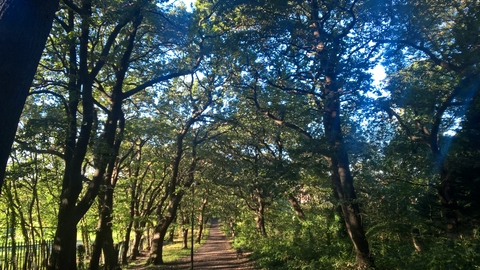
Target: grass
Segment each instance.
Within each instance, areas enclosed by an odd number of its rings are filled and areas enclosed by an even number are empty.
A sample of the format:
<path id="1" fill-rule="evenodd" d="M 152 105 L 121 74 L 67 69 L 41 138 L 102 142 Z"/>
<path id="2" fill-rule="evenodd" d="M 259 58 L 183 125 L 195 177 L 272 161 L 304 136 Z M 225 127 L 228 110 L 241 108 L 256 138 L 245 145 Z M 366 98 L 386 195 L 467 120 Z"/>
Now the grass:
<path id="1" fill-rule="evenodd" d="M 174 262 L 185 257 L 191 256 L 190 255 L 191 250 L 190 245 L 191 241 L 189 237 L 188 245 L 189 245 L 187 249 L 182 249 L 182 240 L 179 234 L 176 233 L 173 242 L 164 244 L 163 249 L 163 256 L 162 258 L 164 263 L 169 263 Z M 194 243 L 194 252 L 203 245 L 208 237 L 210 230 L 210 224 L 205 224 L 203 232 L 203 236 L 200 243 Z M 138 261 L 130 263 L 130 265 L 136 264 L 137 265 L 143 265 L 145 270 L 152 269 L 161 269 L 161 266 L 146 266 L 144 262 L 139 263 Z M 199 231 L 195 230 L 194 235 Z M 191 237 L 191 234 L 188 235 Z"/>
<path id="2" fill-rule="evenodd" d="M 173 262 L 178 260 L 184 257 L 190 256 L 190 250 L 191 252 L 190 246 L 186 249 L 182 249 L 182 241 L 179 237 L 175 237 L 173 243 L 172 243 L 164 245 L 163 250 L 163 261 L 166 263 Z M 200 242 L 200 244 L 198 243 L 194 243 L 194 251 L 195 251 L 205 243 L 206 239 L 209 235 L 210 225 L 206 226 L 205 225 L 203 236 Z M 190 245 L 191 241 L 189 238 L 188 245 Z M 195 230 L 195 236 L 198 231 L 199 230 Z"/>

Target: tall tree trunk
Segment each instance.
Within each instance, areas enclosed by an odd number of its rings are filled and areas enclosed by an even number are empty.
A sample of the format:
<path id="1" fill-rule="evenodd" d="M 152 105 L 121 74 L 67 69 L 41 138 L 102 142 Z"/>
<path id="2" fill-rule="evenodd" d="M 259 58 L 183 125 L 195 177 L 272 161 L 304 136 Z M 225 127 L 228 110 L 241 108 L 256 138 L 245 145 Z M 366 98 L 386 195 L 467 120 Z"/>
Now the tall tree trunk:
<path id="1" fill-rule="evenodd" d="M 182 249 L 187 249 L 188 247 L 188 229 L 192 223 L 189 223 L 194 221 L 189 219 L 189 215 L 187 213 L 183 213 L 181 216 L 181 223 L 182 241 Z M 193 232 L 192 230 L 192 234 L 193 236 Z M 181 210 L 180 211 L 181 213 Z"/>
<path id="2" fill-rule="evenodd" d="M 147 262 L 148 264 L 152 264 L 156 265 L 163 264 L 163 249 L 162 247 L 165 235 L 166 229 L 167 231 L 168 227 L 166 224 L 165 226 L 166 221 L 164 218 L 160 217 L 161 218 L 157 218 L 157 223 L 154 229 L 154 235 L 152 241 L 152 245 L 149 258 Z"/>
<path id="3" fill-rule="evenodd" d="M 10 259 L 12 263 L 13 269 L 16 270 L 18 266 L 17 263 L 17 251 L 16 232 L 16 214 L 13 205 L 11 206 L 10 227 L 10 239 L 11 255 Z"/>
<path id="4" fill-rule="evenodd" d="M 20 117 L 22 111 L 48 36 L 52 26 L 53 19 L 60 0 L 30 1 L 32 0 L 2 0 L 0 5 L 0 97 L 0 192 L 3 184 L 6 166 Z"/>
<path id="5" fill-rule="evenodd" d="M 313 45 L 316 51 L 317 75 L 324 77 L 322 90 L 323 108 L 319 108 L 323 113 L 323 122 L 326 138 L 328 142 L 328 160 L 330 168 L 333 188 L 339 199 L 347 231 L 353 243 L 356 254 L 356 264 L 361 269 L 365 269 L 374 266 L 373 258 L 370 253 L 368 242 L 366 238 L 361 219 L 359 207 L 356 201 L 356 194 L 353 183 L 348 156 L 344 142 L 341 126 L 341 118 L 340 93 L 337 80 L 337 71 L 340 61 L 340 53 L 343 49 L 340 41 L 351 31 L 356 21 L 355 15 L 352 14 L 352 22 L 344 25 L 344 29 L 337 33 L 332 34 L 328 34 L 324 28 L 325 26 L 320 17 L 320 10 L 318 0 L 314 0 L 310 2 L 311 7 L 310 14 L 312 22 L 313 36 L 315 41 Z"/>
<path id="6" fill-rule="evenodd" d="M 76 264 L 76 242 L 77 230 L 76 223 L 72 215 L 66 214 L 64 209 L 61 216 L 59 214 L 59 219 L 57 223 L 57 229 L 55 235 L 52 253 L 50 257 L 49 265 L 49 269 L 73 269 L 71 270 L 77 269 Z"/>
<path id="7" fill-rule="evenodd" d="M 156 265 L 163 264 L 163 260 L 162 256 L 163 252 L 163 243 L 170 224 L 175 220 L 178 208 L 185 192 L 185 190 L 177 190 L 177 186 L 179 185 L 179 177 L 180 163 L 182 159 L 184 151 L 183 145 L 184 143 L 184 139 L 189 129 L 198 119 L 202 112 L 206 110 L 213 100 L 209 96 L 209 99 L 202 109 L 193 113 L 192 117 L 187 122 L 183 130 L 177 134 L 177 148 L 172 170 L 172 175 L 170 179 L 166 193 L 168 197 L 168 206 L 165 214 L 163 217 L 161 207 L 163 203 L 158 205 L 157 210 L 157 224 L 155 228 L 154 236 L 152 242 L 152 247 L 148 262 Z M 187 179 L 183 185 L 184 188 L 192 188 L 197 161 L 196 151 L 196 147 L 198 143 L 195 138 L 191 149 L 192 151 L 191 163 L 189 167 Z"/>
<path id="8" fill-rule="evenodd" d="M 88 47 L 89 25 L 88 21 L 91 15 L 91 3 L 85 0 L 82 4 L 82 9 L 88 11 L 82 17 L 79 57 L 80 69 L 77 68 L 77 49 L 74 38 L 69 45 L 69 78 L 68 89 L 69 93 L 68 106 L 68 130 L 66 135 L 65 162 L 65 169 L 62 181 L 62 187 L 60 197 L 60 203 L 57 221 L 57 228 L 55 234 L 53 248 L 49 259 L 48 270 L 76 269 L 76 234 L 77 230 L 76 225 L 89 207 L 83 206 L 81 208 L 76 208 L 76 204 L 82 189 L 83 182 L 82 166 L 88 147 L 95 117 L 93 97 L 92 93 L 93 83 L 93 77 L 89 74 L 88 59 Z M 77 125 L 80 100 L 80 95 L 82 98 L 82 105 L 83 117 L 79 135 L 77 136 L 78 129 Z M 74 26 L 74 14 L 70 10 L 68 14 L 69 29 L 64 29 L 68 32 L 72 30 Z M 89 196 L 96 196 L 96 184 L 92 181 L 89 188 L 93 193 Z M 82 92 L 80 89 L 80 84 L 82 87 Z"/>
<path id="9" fill-rule="evenodd" d="M 455 197 L 455 182 L 451 178 L 450 174 L 445 167 L 445 164 L 442 163 L 439 174 L 440 180 L 441 178 L 441 183 L 438 188 L 438 193 L 443 210 L 446 221 L 446 232 L 449 237 L 455 237 L 458 232 L 458 214 L 457 212 L 459 207 L 457 201 Z"/>
<path id="10" fill-rule="evenodd" d="M 129 222 L 127 226 L 124 242 L 122 253 L 122 265 L 124 265 L 128 264 L 128 251 L 130 247 L 130 237 L 131 233 L 134 223 L 135 215 L 138 211 L 137 209 L 138 205 L 137 198 L 136 200 L 137 183 L 138 179 L 139 169 L 140 166 L 138 165 L 136 172 L 134 180 L 130 188 L 130 195 L 129 218 Z M 133 255 L 135 256 L 131 256 L 136 258 L 137 255 Z"/>
<path id="11" fill-rule="evenodd" d="M 346 227 L 348 233 L 353 243 L 356 254 L 356 262 L 359 268 L 365 269 L 374 266 L 373 258 L 370 253 L 368 242 L 366 238 L 361 219 L 359 207 L 356 201 L 356 194 L 353 183 L 353 178 L 350 171 L 348 156 L 346 151 L 341 128 L 340 109 L 340 102 L 338 89 L 335 84 L 335 74 L 327 74 L 324 92 L 325 101 L 324 116 L 323 114 L 325 132 L 329 143 L 330 158 L 329 162 L 331 173 L 331 178 L 333 187 L 340 201 Z"/>
<path id="12" fill-rule="evenodd" d="M 88 229 L 86 225 L 85 224 L 85 219 L 84 217 L 80 220 L 82 221 L 80 226 L 81 226 L 80 228 L 82 236 L 82 241 L 85 248 L 85 255 L 88 257 L 92 256 L 91 255 L 91 250 L 90 245 L 91 247 L 90 241 L 91 243 L 90 239 Z"/>
<path id="13" fill-rule="evenodd" d="M 107 148 L 105 153 L 99 155 L 100 162 L 98 170 L 105 173 L 105 175 L 101 174 L 103 181 L 103 190 L 101 194 L 98 198 L 99 204 L 99 219 L 94 247 L 90 263 L 90 269 L 94 270 L 98 269 L 100 256 L 102 249 L 105 257 L 105 269 L 110 270 L 118 269 L 118 255 L 116 253 L 113 241 L 112 228 L 113 199 L 114 191 L 118 177 L 118 171 L 116 171 L 116 163 L 119 153 L 125 124 L 125 120 L 121 108 L 122 104 L 121 93 L 121 88 L 123 84 L 123 77 L 116 84 L 114 88 L 114 93 L 112 96 L 112 109 L 108 116 L 103 137 L 105 143 L 101 143 L 100 147 Z M 119 130 L 117 135 L 117 125 Z"/>

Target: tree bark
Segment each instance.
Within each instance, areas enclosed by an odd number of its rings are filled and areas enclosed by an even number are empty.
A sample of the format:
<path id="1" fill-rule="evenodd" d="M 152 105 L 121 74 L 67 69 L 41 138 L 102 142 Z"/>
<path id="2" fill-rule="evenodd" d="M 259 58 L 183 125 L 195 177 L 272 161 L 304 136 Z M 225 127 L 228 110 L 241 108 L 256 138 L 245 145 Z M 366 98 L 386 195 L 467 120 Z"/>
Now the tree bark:
<path id="1" fill-rule="evenodd" d="M 145 222 L 140 222 L 136 221 L 135 223 L 134 221 L 134 230 L 135 234 L 134 238 L 134 242 L 132 250 L 132 254 L 131 259 L 135 261 L 140 254 L 140 252 L 139 248 L 141 239 L 145 230 L 146 224 Z"/>
<path id="2" fill-rule="evenodd" d="M 162 213 L 161 204 L 157 206 L 157 224 L 155 227 L 155 233 L 152 242 L 152 248 L 148 262 L 155 265 L 163 264 L 163 244 L 168 229 L 170 225 L 176 217 L 178 207 L 185 193 L 185 190 L 177 190 L 177 186 L 179 185 L 179 177 L 180 163 L 183 157 L 184 149 L 184 139 L 192 125 L 197 121 L 199 116 L 208 108 L 212 101 L 211 96 L 210 95 L 208 100 L 200 110 L 193 112 L 183 129 L 177 134 L 176 147 L 176 153 L 172 168 L 172 175 L 170 179 L 166 193 L 169 202 L 166 213 L 163 217 Z M 195 137 L 192 146 L 191 163 L 188 169 L 188 174 L 187 179 L 183 184 L 183 188 L 192 188 L 192 184 L 194 183 L 194 175 L 197 163 L 196 147 L 198 143 Z"/>
<path id="3" fill-rule="evenodd" d="M 261 195 L 256 195 L 257 197 L 258 206 L 255 219 L 256 225 L 257 230 L 260 232 L 261 236 L 266 237 L 267 235 L 265 225 L 265 218 L 264 214 L 265 206 L 263 199 L 259 196 Z"/>
<path id="4" fill-rule="evenodd" d="M 184 228 L 186 227 L 182 228 L 182 249 L 188 249 L 188 228 Z"/>
<path id="5" fill-rule="evenodd" d="M 128 257 L 128 251 L 130 247 L 130 238 L 133 225 L 133 215 L 129 217 L 131 218 L 127 226 L 122 252 L 122 256 L 121 254 L 122 260 L 122 265 L 126 265 L 128 264 L 128 260 L 127 255 Z"/>
<path id="6" fill-rule="evenodd" d="M 204 221 L 204 217 L 206 206 L 207 206 L 208 198 L 205 197 L 202 201 L 198 222 L 198 226 L 199 228 L 198 233 L 196 238 L 196 242 L 199 243 L 200 243 L 203 235 Z"/>
<path id="7" fill-rule="evenodd" d="M 106 174 L 102 176 L 104 189 L 99 197 L 99 220 L 94 248 L 90 264 L 90 269 L 94 270 L 98 269 L 100 255 L 102 250 L 105 257 L 105 265 L 104 269 L 110 270 L 119 269 L 118 260 L 118 255 L 115 249 L 113 241 L 112 229 L 113 197 L 119 172 L 116 169 L 116 164 L 123 138 L 123 134 L 125 121 L 122 110 L 123 99 L 122 92 L 125 76 L 128 69 L 130 59 L 133 49 L 136 33 L 142 19 L 139 10 L 133 24 L 133 28 L 130 33 L 126 49 L 120 61 L 119 67 L 115 73 L 116 80 L 113 89 L 111 99 L 111 109 L 108 115 L 103 136 L 102 136 L 105 143 L 99 144 L 102 149 L 106 147 L 106 152 L 100 151 L 99 162 L 100 167 L 98 168 L 101 172 L 106 170 Z"/>
<path id="8" fill-rule="evenodd" d="M 152 242 L 152 247 L 149 258 L 148 263 L 152 264 L 157 265 L 163 264 L 163 243 L 169 227 L 175 218 L 178 207 L 183 196 L 183 192 L 178 192 L 178 194 L 172 194 L 170 198 L 168 208 L 166 213 L 164 217 L 160 215 L 157 219 L 157 224 L 155 227 L 154 236 Z"/>
<path id="9" fill-rule="evenodd" d="M 297 199 L 292 193 L 288 193 L 287 195 L 289 201 L 297 216 L 300 221 L 305 221 L 305 215 L 303 210 L 300 204 Z"/>
<path id="10" fill-rule="evenodd" d="M 19 120 L 33 79 L 49 33 L 51 29 L 54 16 L 60 0 L 47 0 L 43 1 L 33 0 L 2 0 L 0 4 L 0 113 L 0 193 L 5 173 L 7 161 L 9 156 Z"/>
<path id="11" fill-rule="evenodd" d="M 333 188 L 339 199 L 347 231 L 353 243 L 356 254 L 356 262 L 360 269 L 365 269 L 374 266 L 373 258 L 370 253 L 368 242 L 366 238 L 361 219 L 359 207 L 356 201 L 356 194 L 353 183 L 353 178 L 350 171 L 348 155 L 343 140 L 343 136 L 341 128 L 340 109 L 340 102 L 338 89 L 335 84 L 335 74 L 327 74 L 326 81 L 324 90 L 325 104 L 323 119 L 326 136 L 329 143 L 329 152 L 331 153 L 329 157 L 329 162 L 331 173 L 331 177 Z"/>
<path id="12" fill-rule="evenodd" d="M 118 263 L 115 256 L 114 246 L 112 234 L 112 218 L 111 214 L 113 213 L 112 205 L 113 207 L 113 188 L 107 186 L 105 191 L 99 196 L 99 218 L 95 241 L 94 241 L 92 254 L 89 266 L 90 270 L 99 270 L 99 260 L 103 249 L 105 260 L 105 265 L 104 269 L 109 270 L 118 269 Z"/>
<path id="13" fill-rule="evenodd" d="M 317 74 L 324 77 L 322 90 L 323 108 L 319 108 L 319 111 L 323 111 L 323 124 L 326 138 L 328 142 L 328 160 L 330 168 L 333 188 L 339 199 L 347 231 L 354 246 L 356 254 L 356 264 L 361 269 L 366 269 L 374 266 L 373 258 L 370 253 L 368 242 L 366 238 L 361 219 L 359 207 L 356 201 L 356 192 L 354 188 L 347 151 L 343 139 L 341 124 L 341 118 L 340 93 L 337 80 L 337 71 L 340 61 L 340 54 L 343 49 L 341 43 L 342 38 L 346 36 L 352 29 L 356 21 L 355 15 L 351 15 L 352 22 L 346 24 L 342 30 L 334 34 L 328 34 L 322 20 L 319 16 L 319 4 L 317 0 L 310 1 L 311 8 L 310 13 L 313 31 L 315 53 L 317 67 Z"/>
<path id="14" fill-rule="evenodd" d="M 59 269 L 76 269 L 76 240 L 77 224 L 90 206 L 88 202 L 92 202 L 98 191 L 98 183 L 91 181 L 88 194 L 87 203 L 82 205 L 77 207 L 77 201 L 82 190 L 83 181 L 82 166 L 90 140 L 92 130 L 95 117 L 93 97 L 92 95 L 93 79 L 89 73 L 87 64 L 89 27 L 88 20 L 91 15 L 91 3 L 85 0 L 81 9 L 89 11 L 82 15 L 82 22 L 79 55 L 80 69 L 77 68 L 77 52 L 74 38 L 69 46 L 69 65 L 68 69 L 70 77 L 68 85 L 69 96 L 68 105 L 68 116 L 69 124 L 66 136 L 65 161 L 65 169 L 62 182 L 62 187 L 60 197 L 60 204 L 57 221 L 57 227 L 54 239 L 54 244 L 49 261 L 48 270 Z M 80 101 L 80 95 L 82 98 L 82 105 L 83 117 L 79 135 L 77 136 L 77 114 Z M 69 12 L 69 27 L 73 28 L 73 12 Z M 98 171 L 94 177 L 98 179 Z M 82 91 L 79 89 L 82 84 Z"/>

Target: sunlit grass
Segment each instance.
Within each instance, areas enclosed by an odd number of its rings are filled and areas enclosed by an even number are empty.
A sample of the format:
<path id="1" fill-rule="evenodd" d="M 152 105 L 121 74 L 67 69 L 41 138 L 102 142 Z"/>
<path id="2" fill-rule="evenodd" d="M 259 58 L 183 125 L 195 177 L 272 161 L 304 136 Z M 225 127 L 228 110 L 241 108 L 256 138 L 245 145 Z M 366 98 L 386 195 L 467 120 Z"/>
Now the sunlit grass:
<path id="1" fill-rule="evenodd" d="M 180 233 L 175 233 L 174 241 L 171 243 L 165 243 L 163 247 L 163 263 L 169 263 L 174 262 L 181 259 L 185 257 L 189 257 L 191 249 L 190 247 L 191 239 L 191 234 L 189 234 L 188 247 L 187 249 L 182 249 L 182 241 Z M 204 244 L 209 235 L 210 229 L 210 224 L 206 224 L 203 231 L 203 236 L 200 243 L 194 243 L 194 251 L 195 251 Z M 145 270 L 152 269 L 162 269 L 162 266 L 146 266 L 145 265 L 146 261 L 140 263 L 137 261 L 130 264 L 131 265 L 143 265 Z M 195 230 L 194 233 L 195 237 L 198 232 L 198 230 Z"/>
<path id="2" fill-rule="evenodd" d="M 164 245 L 163 250 L 163 262 L 167 263 L 176 261 L 184 257 L 190 256 L 190 246 L 191 240 L 189 238 L 188 245 L 189 245 L 187 249 L 182 249 L 182 239 L 178 236 L 174 238 L 174 242 L 169 244 Z M 194 242 L 194 251 L 195 251 L 204 244 L 209 234 L 210 226 L 205 226 L 203 236 L 200 244 Z M 195 230 L 195 236 L 198 232 L 198 230 Z"/>

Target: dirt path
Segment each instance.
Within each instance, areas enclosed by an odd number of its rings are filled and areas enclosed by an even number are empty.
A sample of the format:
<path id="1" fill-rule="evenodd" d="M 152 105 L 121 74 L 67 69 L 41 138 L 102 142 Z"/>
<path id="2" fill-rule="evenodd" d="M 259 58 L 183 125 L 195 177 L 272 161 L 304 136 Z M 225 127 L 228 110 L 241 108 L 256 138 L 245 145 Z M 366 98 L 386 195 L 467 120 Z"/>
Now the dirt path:
<path id="1" fill-rule="evenodd" d="M 217 269 L 255 269 L 252 262 L 245 256 L 238 258 L 236 251 L 231 249 L 228 238 L 220 230 L 217 220 L 212 220 L 212 224 L 210 229 L 210 233 L 204 245 L 199 248 L 194 254 L 194 269 L 202 270 Z M 146 270 L 165 269 L 191 269 L 191 265 L 190 256 L 189 257 L 183 258 L 176 262 L 154 267 L 155 266 L 132 268 L 128 269 L 142 269 Z"/>

